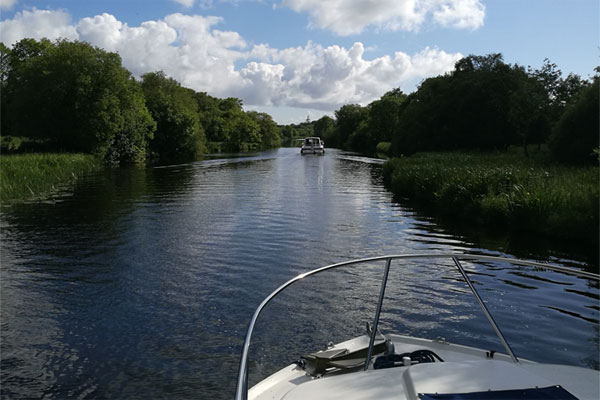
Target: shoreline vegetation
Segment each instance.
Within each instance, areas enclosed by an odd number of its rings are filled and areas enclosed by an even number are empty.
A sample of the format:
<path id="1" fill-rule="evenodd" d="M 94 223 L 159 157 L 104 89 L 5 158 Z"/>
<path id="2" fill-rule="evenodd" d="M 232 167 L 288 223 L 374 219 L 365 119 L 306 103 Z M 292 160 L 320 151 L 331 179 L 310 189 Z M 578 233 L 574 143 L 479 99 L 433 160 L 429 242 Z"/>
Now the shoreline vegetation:
<path id="1" fill-rule="evenodd" d="M 385 185 L 397 196 L 416 208 L 450 223 L 467 223 L 473 227 L 494 233 L 504 232 L 515 235 L 535 235 L 539 237 L 585 243 L 597 249 L 599 245 L 598 221 L 599 217 L 598 166 L 578 167 L 565 166 L 524 156 L 513 152 L 499 153 L 479 153 L 451 152 L 447 153 L 418 153 L 408 157 L 394 158 L 385 163 L 383 172 Z"/>
<path id="2" fill-rule="evenodd" d="M 2 205 L 36 199 L 46 199 L 55 192 L 72 184 L 80 177 L 95 171 L 101 170 L 104 166 L 103 162 L 95 156 L 87 154 L 57 154 L 49 153 L 37 154 L 19 154 L 9 155 L 3 154 L 0 158 L 0 201 Z"/>

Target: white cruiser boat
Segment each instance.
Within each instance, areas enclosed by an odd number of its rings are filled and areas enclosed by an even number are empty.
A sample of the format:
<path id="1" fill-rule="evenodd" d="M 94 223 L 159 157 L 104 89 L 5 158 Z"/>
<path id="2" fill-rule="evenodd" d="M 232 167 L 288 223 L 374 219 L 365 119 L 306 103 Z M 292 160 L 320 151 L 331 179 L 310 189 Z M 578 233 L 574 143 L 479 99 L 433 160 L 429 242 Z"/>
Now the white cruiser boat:
<path id="1" fill-rule="evenodd" d="M 251 319 L 243 349 L 237 383 L 236 400 L 288 399 L 341 399 L 446 400 L 565 399 L 600 400 L 600 371 L 579 367 L 535 362 L 517 357 L 468 276 L 463 264 L 506 262 L 521 267 L 539 268 L 600 281 L 599 275 L 554 265 L 496 257 L 466 254 L 436 254 L 432 255 L 408 255 L 386 256 L 357 260 L 326 266 L 300 275 L 283 284 L 261 303 Z M 358 268 L 372 262 L 385 263 L 376 311 L 371 328 L 367 325 L 367 333 L 304 356 L 248 389 L 248 354 L 253 331 L 258 317 L 265 306 L 283 290 L 298 281 L 322 272 L 344 266 Z M 390 269 L 400 267 L 399 261 L 426 263 L 445 258 L 449 267 L 456 269 L 482 310 L 505 350 L 500 352 L 450 343 L 445 340 L 411 337 L 392 333 L 383 335 L 379 332 L 378 326 Z"/>
<path id="2" fill-rule="evenodd" d="M 325 152 L 324 146 L 324 142 L 318 137 L 309 137 L 302 139 L 298 139 L 302 141 L 301 153 L 302 155 L 307 154 L 314 154 L 323 155 Z"/>

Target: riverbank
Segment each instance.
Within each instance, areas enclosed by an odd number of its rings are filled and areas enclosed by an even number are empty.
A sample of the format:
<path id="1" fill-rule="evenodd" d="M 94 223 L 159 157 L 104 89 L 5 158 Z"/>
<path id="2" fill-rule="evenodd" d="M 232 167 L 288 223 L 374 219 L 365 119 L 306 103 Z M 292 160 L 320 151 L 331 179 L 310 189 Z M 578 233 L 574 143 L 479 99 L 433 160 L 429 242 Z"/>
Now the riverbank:
<path id="1" fill-rule="evenodd" d="M 4 155 L 0 156 L 0 202 L 4 204 L 12 202 L 46 197 L 59 188 L 73 183 L 79 177 L 87 173 L 103 168 L 103 162 L 92 155 L 82 154 L 63 154 L 45 153 L 43 154 L 26 154 Z"/>
<path id="2" fill-rule="evenodd" d="M 536 235 L 563 240 L 582 241 L 598 248 L 599 206 L 598 167 L 567 167 L 525 157 L 515 153 L 482 154 L 476 153 L 421 153 L 412 156 L 392 159 L 384 164 L 384 178 L 386 186 L 397 196 L 447 221 L 458 222 L 491 231 Z"/>

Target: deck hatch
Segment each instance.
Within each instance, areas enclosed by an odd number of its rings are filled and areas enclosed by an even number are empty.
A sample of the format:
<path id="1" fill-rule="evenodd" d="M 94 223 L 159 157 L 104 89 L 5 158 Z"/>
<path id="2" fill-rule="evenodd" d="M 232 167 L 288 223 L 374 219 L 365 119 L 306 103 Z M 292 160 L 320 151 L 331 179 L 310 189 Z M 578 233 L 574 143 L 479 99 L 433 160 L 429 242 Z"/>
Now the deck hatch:
<path id="1" fill-rule="evenodd" d="M 579 400 L 560 385 L 541 388 L 521 389 L 486 391 L 482 392 L 461 393 L 443 394 L 419 394 L 419 400 Z"/>

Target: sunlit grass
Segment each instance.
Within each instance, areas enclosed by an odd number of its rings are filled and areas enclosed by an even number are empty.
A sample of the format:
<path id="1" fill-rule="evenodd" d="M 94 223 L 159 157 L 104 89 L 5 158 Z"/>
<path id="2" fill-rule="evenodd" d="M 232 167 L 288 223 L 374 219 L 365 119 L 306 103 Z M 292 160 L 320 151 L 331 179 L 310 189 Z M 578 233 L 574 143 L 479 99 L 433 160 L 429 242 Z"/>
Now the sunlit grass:
<path id="1" fill-rule="evenodd" d="M 71 183 L 80 176 L 102 167 L 102 162 L 93 156 L 82 154 L 22 154 L 18 155 L 0 155 L 0 201 L 4 203 L 45 197 L 55 191 L 60 187 Z"/>
<path id="2" fill-rule="evenodd" d="M 567 167 L 526 158 L 520 154 L 510 153 L 487 154 L 441 153 L 424 153 L 408 157 L 394 159 L 386 163 L 384 170 L 386 183 L 393 193 L 433 210 L 442 217 L 466 220 L 478 225 L 484 225 L 493 230 L 521 231 L 562 238 L 596 240 L 599 227 L 599 167 Z"/>

